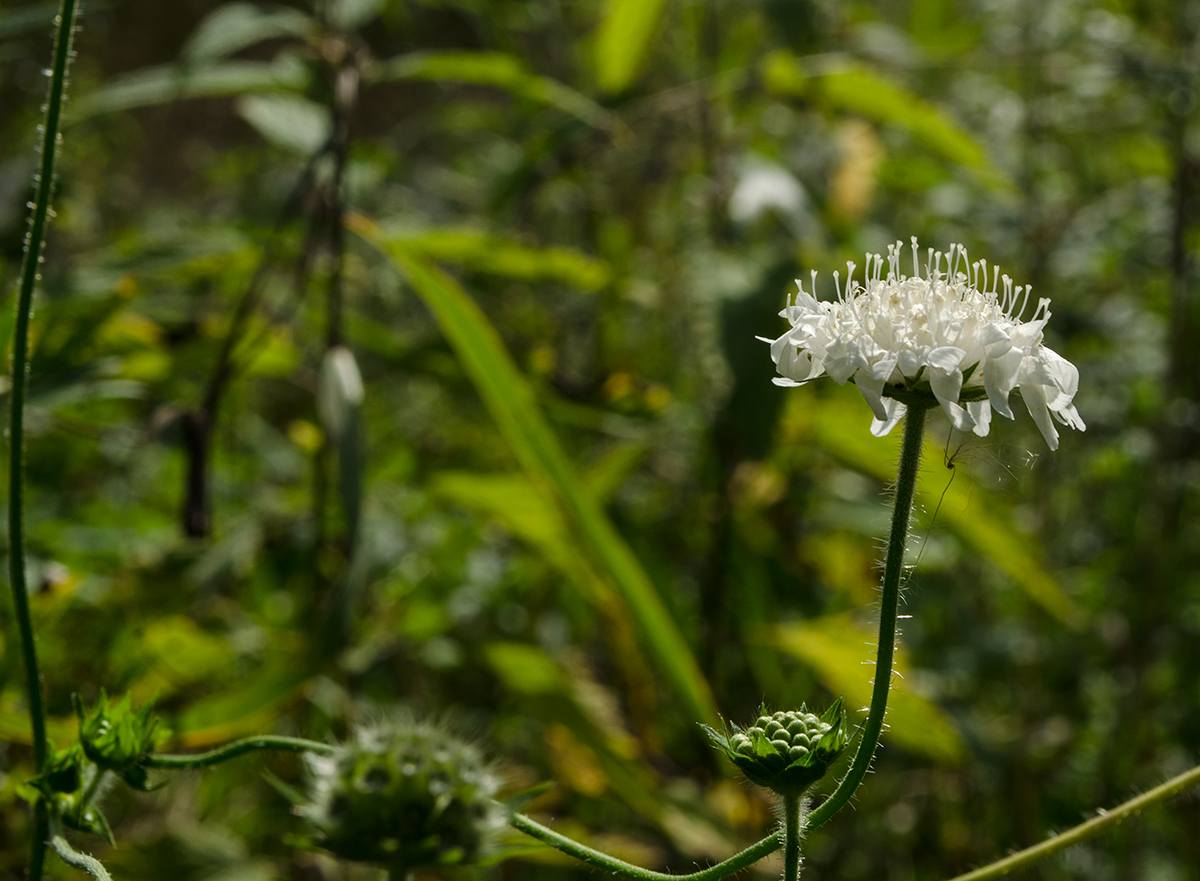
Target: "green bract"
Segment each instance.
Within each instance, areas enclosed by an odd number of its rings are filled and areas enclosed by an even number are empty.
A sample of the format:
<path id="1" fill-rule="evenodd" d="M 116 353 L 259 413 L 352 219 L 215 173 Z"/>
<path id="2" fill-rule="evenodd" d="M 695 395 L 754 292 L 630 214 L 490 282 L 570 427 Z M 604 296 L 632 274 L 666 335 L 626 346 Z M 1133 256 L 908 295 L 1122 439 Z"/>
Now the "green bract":
<path id="1" fill-rule="evenodd" d="M 157 730 L 158 719 L 150 716 L 151 704 L 146 704 L 135 715 L 130 706 L 130 698 L 127 693 L 116 706 L 110 708 L 107 694 L 101 689 L 100 697 L 90 709 L 85 709 L 81 700 L 76 695 L 75 702 L 79 722 L 80 742 L 86 756 L 100 768 L 113 771 L 135 789 L 148 790 L 148 771 L 142 761 L 159 743 L 164 735 Z"/>
<path id="2" fill-rule="evenodd" d="M 431 723 L 404 720 L 387 722 L 360 730 L 353 742 L 339 747 L 332 756 L 310 756 L 310 802 L 298 809 L 317 828 L 319 846 L 340 857 L 382 865 L 398 876 L 421 866 L 442 866 L 472 863 L 492 850 L 496 833 L 504 826 L 504 811 L 494 798 L 500 783 L 476 749 Z"/>
<path id="3" fill-rule="evenodd" d="M 802 707 L 797 711 L 780 711 L 769 715 L 764 708 L 754 724 L 744 729 L 731 723 L 728 730 L 719 732 L 709 726 L 703 726 L 710 739 L 752 782 L 770 789 L 783 796 L 797 796 L 825 775 L 830 765 L 840 756 L 851 736 L 846 723 L 842 702 L 840 698 L 819 718 Z"/>

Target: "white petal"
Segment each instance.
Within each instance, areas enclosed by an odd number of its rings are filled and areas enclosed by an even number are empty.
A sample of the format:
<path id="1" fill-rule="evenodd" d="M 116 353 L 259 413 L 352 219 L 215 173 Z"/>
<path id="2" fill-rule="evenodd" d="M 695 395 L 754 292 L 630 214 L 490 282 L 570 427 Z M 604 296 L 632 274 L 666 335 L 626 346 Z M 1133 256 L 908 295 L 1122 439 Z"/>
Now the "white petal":
<path id="1" fill-rule="evenodd" d="M 773 377 L 772 380 L 773 384 L 780 387 L 799 387 L 805 384 L 785 377 Z"/>
<path id="2" fill-rule="evenodd" d="M 889 353 L 874 364 L 871 371 L 871 375 L 875 378 L 884 381 L 888 380 L 891 376 L 897 365 L 897 356 L 893 353 Z"/>
<path id="3" fill-rule="evenodd" d="M 953 346 L 942 346 L 929 352 L 927 362 L 930 366 L 950 372 L 958 370 L 962 364 L 962 360 L 966 353 L 963 349 Z M 961 379 L 961 371 L 959 373 Z"/>
<path id="4" fill-rule="evenodd" d="M 886 420 L 874 419 L 870 428 L 872 435 L 879 437 L 886 436 L 895 427 L 906 412 L 906 406 L 901 402 L 891 398 L 885 398 L 882 403 L 887 416 Z"/>
<path id="5" fill-rule="evenodd" d="M 854 379 L 856 386 L 872 410 L 877 421 L 884 422 L 890 417 L 884 406 L 882 394 L 884 381 L 875 379 L 867 371 L 861 370 L 856 374 Z"/>
<path id="6" fill-rule="evenodd" d="M 856 371 L 859 368 L 846 357 L 831 359 L 827 358 L 824 365 L 826 373 L 840 385 L 844 385 L 847 381 Z"/>
<path id="7" fill-rule="evenodd" d="M 997 358 L 986 359 L 983 365 L 984 384 L 992 407 L 1003 416 L 1010 419 L 1015 419 L 1008 402 L 1009 395 L 1015 386 L 1023 357 L 1020 351 L 1014 349 Z"/>
<path id="8" fill-rule="evenodd" d="M 969 402 L 966 405 L 966 410 L 975 423 L 973 430 L 975 434 L 982 437 L 987 435 L 990 429 L 991 413 L 991 406 L 988 400 Z"/>
<path id="9" fill-rule="evenodd" d="M 1057 450 L 1059 443 L 1059 435 L 1053 424 L 1047 407 L 1044 387 L 1035 383 L 1021 385 L 1021 394 L 1026 404 L 1028 410 L 1044 437 L 1051 450 Z"/>
<path id="10" fill-rule="evenodd" d="M 985 348 L 988 356 L 994 358 L 1003 355 L 1014 346 L 1008 334 L 995 322 L 990 322 L 981 329 L 976 340 Z"/>
<path id="11" fill-rule="evenodd" d="M 946 371 L 935 367 L 929 373 L 930 386 L 951 423 L 957 430 L 964 431 L 974 429 L 975 422 L 965 409 L 957 403 L 963 380 L 962 372 L 958 370 Z"/>

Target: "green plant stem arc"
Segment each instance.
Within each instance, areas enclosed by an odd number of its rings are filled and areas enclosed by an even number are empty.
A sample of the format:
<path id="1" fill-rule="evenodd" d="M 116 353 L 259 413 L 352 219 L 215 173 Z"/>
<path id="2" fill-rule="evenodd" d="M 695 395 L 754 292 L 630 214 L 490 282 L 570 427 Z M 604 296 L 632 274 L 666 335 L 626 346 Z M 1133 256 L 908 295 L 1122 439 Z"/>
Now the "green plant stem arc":
<path id="1" fill-rule="evenodd" d="M 620 876 L 638 881 L 719 881 L 743 870 L 781 847 L 780 838 L 774 833 L 730 858 L 710 867 L 691 874 L 675 874 L 652 871 L 623 861 L 581 844 L 558 833 L 522 814 L 516 813 L 511 816 L 509 822 L 513 827 L 578 860 Z"/>
<path id="2" fill-rule="evenodd" d="M 875 673 L 871 703 L 860 742 L 849 770 L 832 795 L 809 815 L 807 826 L 812 829 L 829 819 L 848 802 L 868 771 L 881 736 L 891 683 L 901 576 L 924 437 L 926 409 L 910 405 L 906 415 L 882 587 Z"/>
<path id="3" fill-rule="evenodd" d="M 96 881 L 112 881 L 111 876 L 100 862 L 92 856 L 76 851 L 65 838 L 60 820 L 56 817 L 51 817 L 49 824 L 50 843 L 56 854 L 68 865 L 74 868 L 87 873 Z"/>
<path id="4" fill-rule="evenodd" d="M 143 759 L 143 764 L 148 767 L 171 769 L 201 768 L 218 764 L 250 752 L 261 751 L 305 752 L 329 755 L 335 750 L 330 744 L 299 738 L 280 736 L 258 736 L 231 742 L 207 752 L 188 755 L 184 754 L 150 754 Z"/>
<path id="5" fill-rule="evenodd" d="M 1187 790 L 1200 784 L 1200 766 L 1197 766 L 1130 800 L 1048 840 L 973 871 L 955 877 L 950 881 L 983 881 L 1001 877 L 1026 868 L 1102 833 L 1146 808 L 1180 794 Z"/>

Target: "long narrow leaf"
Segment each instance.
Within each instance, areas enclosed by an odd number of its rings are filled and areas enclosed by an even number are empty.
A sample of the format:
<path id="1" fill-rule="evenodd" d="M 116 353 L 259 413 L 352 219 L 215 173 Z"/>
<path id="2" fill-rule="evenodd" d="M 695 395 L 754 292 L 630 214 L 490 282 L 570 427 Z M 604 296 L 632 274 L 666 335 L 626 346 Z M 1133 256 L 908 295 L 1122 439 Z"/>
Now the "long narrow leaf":
<path id="1" fill-rule="evenodd" d="M 384 253 L 407 279 L 432 312 L 509 445 L 534 485 L 563 515 L 577 541 L 628 606 L 651 656 L 655 658 L 671 685 L 697 720 L 716 720 L 717 716 L 711 693 L 691 651 L 638 560 L 576 474 L 558 440 L 494 327 L 468 294 L 451 277 L 404 248 L 403 243 L 386 242 L 375 225 L 358 215 L 348 221 L 353 230 Z"/>
<path id="2" fill-rule="evenodd" d="M 666 0 L 608 0 L 603 19 L 597 33 L 595 45 L 595 61 L 598 83 L 602 91 L 612 94 L 620 93 L 631 85 L 644 66 L 648 56 L 652 38 L 657 29 Z"/>

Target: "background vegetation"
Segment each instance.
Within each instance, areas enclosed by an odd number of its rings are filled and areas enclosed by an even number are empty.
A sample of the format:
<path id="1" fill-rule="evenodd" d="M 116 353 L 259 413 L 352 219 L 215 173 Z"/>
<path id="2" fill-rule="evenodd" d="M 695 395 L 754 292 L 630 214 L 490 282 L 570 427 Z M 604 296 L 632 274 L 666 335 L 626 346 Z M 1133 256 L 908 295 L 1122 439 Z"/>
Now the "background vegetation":
<path id="1" fill-rule="evenodd" d="M 831 269 L 914 234 L 938 248 L 959 241 L 1053 301 L 1050 345 L 1080 366 L 1084 435 L 1069 433 L 1052 456 L 1024 413 L 979 441 L 931 421 L 903 633 L 902 674 L 875 770 L 851 810 L 807 839 L 805 872 L 812 878 L 943 878 L 1038 840 L 1195 763 L 1200 746 L 1198 309 L 1200 4 L 1178 0 L 909 0 L 875 3 L 703 0 L 351 0 L 259 7 L 213 0 L 94 0 L 83 7 L 54 222 L 35 317 L 29 420 L 29 540 L 53 738 L 71 740 L 71 694 L 124 693 L 156 703 L 181 749 L 264 731 L 331 739 L 397 705 L 449 716 L 484 743 L 513 787 L 557 781 L 532 807 L 562 830 L 627 858 L 679 869 L 724 856 L 770 829 L 773 808 L 706 748 L 696 722 L 845 697 L 852 709 L 867 704 L 877 560 L 897 439 L 871 439 L 867 407 L 833 383 L 778 390 L 765 344 L 794 277 Z M 185 776 L 138 800 L 115 790 L 108 811 L 121 845 L 87 844 L 121 878 L 355 878 L 365 873 L 306 850 L 287 794 L 304 776 L 295 757 L 253 757 Z M 19 263 L 55 2 L 7 2 L 0 10 L 0 285 L 9 297 Z M 1029 878 L 1200 879 L 1200 806 L 1186 799 L 1031 871 Z M 16 632 L 7 613 L 0 673 L 0 874 L 21 876 L 30 821 L 18 789 L 32 768 Z M 513 834 L 514 851 L 488 874 L 539 880 L 592 873 Z M 0 346 L 12 335 L 9 309 L 0 312 Z"/>

